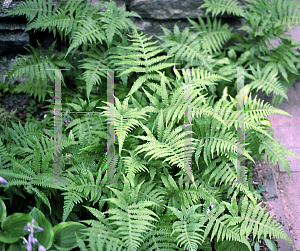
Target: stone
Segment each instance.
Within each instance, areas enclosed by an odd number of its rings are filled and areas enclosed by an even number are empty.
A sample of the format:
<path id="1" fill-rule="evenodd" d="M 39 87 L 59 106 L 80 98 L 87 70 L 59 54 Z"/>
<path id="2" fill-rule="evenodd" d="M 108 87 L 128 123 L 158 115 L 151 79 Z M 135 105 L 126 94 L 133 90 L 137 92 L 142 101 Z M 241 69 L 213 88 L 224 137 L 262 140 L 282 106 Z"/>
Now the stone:
<path id="1" fill-rule="evenodd" d="M 199 10 L 198 7 L 203 4 L 203 0 L 184 0 L 186 1 L 178 0 L 168 0 L 164 1 L 160 0 L 132 0 L 129 6 L 129 10 L 137 12 L 141 16 L 146 19 L 170 20 L 171 19 L 184 19 L 187 17 L 193 18 L 197 18 L 197 13 L 201 13 L 201 16 L 205 16 L 204 10 Z"/>

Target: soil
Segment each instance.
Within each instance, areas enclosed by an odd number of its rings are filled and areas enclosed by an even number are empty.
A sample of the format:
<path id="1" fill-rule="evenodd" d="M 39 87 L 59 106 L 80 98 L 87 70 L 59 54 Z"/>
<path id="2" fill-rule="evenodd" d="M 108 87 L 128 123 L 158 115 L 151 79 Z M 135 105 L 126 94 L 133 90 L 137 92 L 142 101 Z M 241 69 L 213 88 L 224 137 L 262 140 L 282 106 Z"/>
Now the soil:
<path id="1" fill-rule="evenodd" d="M 254 158 L 256 165 L 253 166 L 253 182 L 255 189 L 259 189 L 258 183 L 261 182 L 262 185 L 266 185 L 266 178 L 267 180 L 266 173 L 266 167 L 264 167 L 268 164 L 264 161 L 262 163 L 256 158 Z M 270 212 L 271 215 L 272 213 L 272 206 L 270 202 L 266 199 L 266 192 L 259 193 L 262 197 L 262 199 L 258 201 L 258 203 L 262 202 L 261 208 L 266 207 L 265 213 Z M 268 248 L 263 240 L 262 240 L 258 243 L 260 243 L 260 251 L 269 251 L 270 249 Z M 276 215 L 272 218 L 272 222 L 277 219 L 279 223 L 282 225 L 282 223 L 281 219 L 276 218 Z M 279 247 L 278 243 L 275 238 L 271 238 L 271 240 L 276 244 L 277 250 Z"/>
<path id="2" fill-rule="evenodd" d="M 41 108 L 49 103 L 40 103 L 37 98 L 30 97 L 26 94 L 22 93 L 13 94 L 7 93 L 2 95 L 1 99 L 0 104 L 2 104 L 3 108 L 9 112 L 11 112 L 17 109 L 15 115 L 17 118 L 21 119 L 21 123 L 24 125 L 26 122 L 26 113 L 30 113 L 26 110 L 26 107 L 30 107 L 30 103 L 33 99 L 36 103 L 36 107 L 37 107 L 36 111 L 32 115 L 37 121 L 41 121 L 46 113 L 47 109 Z"/>

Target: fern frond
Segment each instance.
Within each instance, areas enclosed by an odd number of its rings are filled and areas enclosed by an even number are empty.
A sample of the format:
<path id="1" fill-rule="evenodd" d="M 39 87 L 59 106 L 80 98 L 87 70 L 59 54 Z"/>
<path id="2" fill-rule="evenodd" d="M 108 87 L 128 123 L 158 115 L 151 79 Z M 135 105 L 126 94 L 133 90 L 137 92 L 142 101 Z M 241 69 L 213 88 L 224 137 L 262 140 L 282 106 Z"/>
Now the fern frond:
<path id="1" fill-rule="evenodd" d="M 265 69 L 267 68 L 268 70 L 272 68 L 274 72 L 274 74 L 281 73 L 284 78 L 288 83 L 288 78 L 286 69 L 290 72 L 298 75 L 299 73 L 297 69 L 294 64 L 300 62 L 299 58 L 300 54 L 298 51 L 291 48 L 291 45 L 287 44 L 287 41 L 284 42 L 280 41 L 280 45 L 275 48 L 273 52 L 271 51 L 268 52 L 269 56 L 259 56 L 259 58 L 263 59 L 263 60 L 268 62 L 265 67 Z M 278 83 L 279 82 L 274 81 L 275 83 L 275 88 L 277 87 Z"/>
<path id="2" fill-rule="evenodd" d="M 19 120 L 19 118 L 15 116 L 15 114 L 17 110 L 18 109 L 13 110 L 15 111 L 9 112 L 3 108 L 0 108 L 0 125 L 4 125 L 4 124 L 6 125 L 5 134 L 6 134 L 8 123 L 9 125 L 11 121 L 18 122 Z M 9 120 L 9 124 L 8 122 Z"/>
<path id="3" fill-rule="evenodd" d="M 72 129 L 72 135 L 73 133 L 75 139 L 79 139 L 80 142 L 82 142 L 82 147 L 91 146 L 92 140 L 99 135 L 99 132 L 103 132 L 105 129 L 104 124 L 104 120 L 97 114 L 87 114 L 82 118 L 74 119 L 66 128 L 65 130 Z M 78 105 L 74 106 L 75 104 L 70 103 L 75 109 L 78 108 L 78 111 L 83 111 L 82 107 Z M 86 101 L 81 100 L 81 101 L 86 102 Z"/>
<path id="4" fill-rule="evenodd" d="M 173 234 L 174 232 L 178 232 L 180 233 L 176 239 L 177 241 L 177 245 L 181 246 L 184 245 L 184 249 L 193 250 L 197 250 L 199 245 L 200 247 L 204 241 L 203 235 L 199 233 L 201 232 L 204 233 L 204 230 L 200 228 L 205 226 L 200 223 L 199 224 L 199 219 L 206 215 L 202 215 L 198 213 L 195 213 L 195 211 L 200 205 L 195 205 L 191 207 L 190 207 L 186 210 L 182 212 L 180 211 L 176 208 L 172 207 L 168 207 L 179 219 L 181 221 L 177 221 L 173 223 Z"/>
<path id="5" fill-rule="evenodd" d="M 76 28 L 78 20 L 77 22 L 72 16 L 68 16 L 63 10 L 59 9 L 58 11 L 51 16 L 42 16 L 36 19 L 31 23 L 28 25 L 25 31 L 28 31 L 33 29 L 38 30 L 36 29 L 41 29 L 41 31 L 46 31 L 44 30 L 49 29 L 49 31 L 53 31 L 54 35 L 55 38 L 56 36 L 56 30 L 58 30 L 66 36 L 72 32 L 75 26 Z"/>
<path id="6" fill-rule="evenodd" d="M 122 105 L 117 97 L 115 97 L 116 101 L 116 109 L 111 103 L 107 103 L 109 107 L 102 107 L 102 109 L 106 109 L 106 112 L 103 113 L 108 116 L 107 119 L 109 123 L 113 123 L 115 127 L 117 136 L 119 141 L 119 155 L 121 155 L 122 147 L 123 149 L 123 144 L 127 135 L 132 129 L 135 125 L 139 125 L 139 121 L 136 119 L 142 119 L 146 120 L 147 119 L 143 116 L 148 116 L 144 110 L 138 111 L 137 108 L 133 109 L 129 108 L 128 105 L 129 97 L 128 97 L 124 100 L 123 105 Z M 110 111 L 114 111 L 115 112 L 110 112 Z"/>
<path id="7" fill-rule="evenodd" d="M 183 64 L 183 60 L 189 62 L 193 65 L 201 65 L 212 72 L 211 57 L 206 49 L 205 51 L 201 46 L 202 42 L 203 42 L 199 35 L 201 33 L 199 32 L 193 34 L 189 32 L 190 27 L 186 27 L 181 34 L 177 24 L 174 25 L 174 34 L 169 30 L 167 28 L 161 27 L 166 35 L 157 37 L 164 42 L 161 46 L 162 48 L 167 49 L 167 55 L 171 56 L 175 54 L 175 63 L 179 58 Z"/>
<path id="8" fill-rule="evenodd" d="M 211 240 L 216 236 L 216 242 L 223 241 L 224 239 L 228 240 L 237 241 L 243 243 L 247 246 L 250 251 L 252 250 L 250 245 L 248 241 L 241 235 L 240 234 L 239 226 L 230 226 L 229 224 L 232 218 L 230 215 L 224 213 L 226 207 L 222 204 L 218 205 L 220 206 L 215 206 L 209 213 L 210 217 L 204 233 L 204 238 L 206 238 L 210 233 Z"/>
<path id="9" fill-rule="evenodd" d="M 176 164 L 181 170 L 184 170 L 184 154 L 190 154 L 193 150 L 193 146 L 187 145 L 184 139 L 187 134 L 191 134 L 193 132 L 182 132 L 182 127 L 178 127 L 173 131 L 171 132 L 172 127 L 170 126 L 167 127 L 163 138 L 161 142 L 158 141 L 147 127 L 142 124 L 141 125 L 147 133 L 147 136 L 133 136 L 148 141 L 148 143 L 141 145 L 136 148 L 137 154 L 143 152 L 147 152 L 145 156 L 151 155 L 150 161 L 153 158 L 165 158 L 164 162 L 168 162 L 172 165 Z M 189 175 L 192 181 L 194 181 L 193 175 L 189 170 Z"/>
<path id="10" fill-rule="evenodd" d="M 61 194 L 64 196 L 64 205 L 63 209 L 62 222 L 65 222 L 75 205 L 76 204 L 82 202 L 83 202 L 81 195 L 75 192 L 68 191 Z"/>
<path id="11" fill-rule="evenodd" d="M 93 44 L 102 44 L 104 40 L 109 48 L 112 43 L 114 35 L 117 34 L 122 37 L 121 30 L 128 30 L 128 26 L 134 26 L 133 22 L 128 18 L 132 16 L 141 18 L 137 13 L 124 11 L 124 7 L 118 10 L 115 1 L 111 1 L 109 2 L 104 2 L 103 4 L 107 10 L 99 13 L 94 17 L 89 13 L 86 18 L 78 21 L 76 21 L 80 23 L 79 27 L 75 30 L 71 36 L 72 41 L 68 50 L 66 56 L 75 48 L 77 48 L 81 45 L 90 43 Z"/>
<path id="12" fill-rule="evenodd" d="M 299 20 L 300 13 L 300 9 L 299 2 L 296 0 L 291 1 L 279 0 L 272 0 L 270 3 L 272 13 L 276 14 L 274 16 L 277 20 L 276 24 L 275 22 L 275 27 L 278 26 L 288 26 L 291 30 L 291 27 L 293 24 L 297 26 L 300 25 L 300 18 Z"/>
<path id="13" fill-rule="evenodd" d="M 8 163 L 11 161 L 7 158 L 8 154 L 7 150 L 4 144 L 3 143 L 2 139 L 0 139 L 0 163 L 1 169 L 4 169 L 10 166 L 12 164 Z"/>
<path id="14" fill-rule="evenodd" d="M 49 200 L 45 194 L 40 190 L 34 187 L 30 187 L 32 186 L 26 188 L 30 191 L 33 191 L 37 197 L 39 199 L 45 203 L 49 209 L 50 213 L 50 215 L 52 210 L 51 207 Z"/>
<path id="15" fill-rule="evenodd" d="M 157 63 L 172 57 L 170 56 L 156 56 L 164 50 L 154 46 L 150 46 L 158 42 L 146 42 L 152 38 L 152 36 L 145 39 L 145 35 L 141 32 L 141 34 L 138 33 L 137 29 L 133 29 L 133 35 L 128 35 L 134 39 L 129 39 L 133 42 L 131 47 L 119 47 L 130 51 L 129 55 L 118 56 L 116 57 L 124 60 L 116 63 L 116 65 L 130 65 L 132 66 L 128 69 L 123 70 L 119 76 L 129 73 L 136 72 L 146 73 L 145 74 L 137 78 L 127 96 L 129 96 L 139 89 L 140 86 L 146 81 L 150 79 L 160 80 L 160 75 L 155 72 L 169 67 L 174 65 L 174 63 Z"/>
<path id="16" fill-rule="evenodd" d="M 220 204 L 216 199 L 214 194 L 207 190 L 203 185 L 194 183 L 191 185 L 187 182 L 183 182 L 183 177 L 184 176 L 180 177 L 179 182 L 179 187 L 176 183 L 172 176 L 168 174 L 166 178 L 165 175 L 160 175 L 163 182 L 164 187 L 158 189 L 165 190 L 167 193 L 165 197 L 168 201 L 168 205 L 177 208 L 181 207 L 185 209 L 198 203 L 199 203 L 200 199 L 204 199 L 206 201 L 210 201 L 215 204 Z M 186 185 L 183 188 L 183 183 Z"/>
<path id="17" fill-rule="evenodd" d="M 101 26 L 98 21 L 91 18 L 91 17 L 87 16 L 85 20 L 81 20 L 78 29 L 74 31 L 71 37 L 71 42 L 67 52 L 66 53 L 65 58 L 70 52 L 70 51 L 76 48 L 77 49 L 80 45 L 85 44 L 91 43 L 92 44 L 98 44 L 98 43 L 102 44 L 102 42 L 106 40 L 105 34 L 102 27 Z"/>
<path id="18" fill-rule="evenodd" d="M 203 178 L 207 175 L 209 175 L 208 183 L 209 181 L 210 183 L 213 179 L 215 187 L 216 185 L 220 186 L 224 183 L 226 185 L 230 184 L 232 188 L 232 192 L 237 192 L 241 191 L 254 202 L 256 202 L 256 200 L 254 196 L 250 190 L 248 186 L 248 184 L 242 183 L 236 183 L 237 179 L 236 168 L 236 166 L 227 159 L 225 157 L 221 157 L 214 160 L 209 164 L 208 168 L 206 168 L 203 174 Z"/>
<path id="19" fill-rule="evenodd" d="M 86 83 L 86 90 L 88 101 L 93 85 L 98 85 L 102 83 L 101 78 L 101 77 L 106 78 L 107 78 L 107 74 L 106 73 L 108 68 L 103 59 L 104 55 L 104 53 L 99 50 L 99 49 L 95 47 L 90 51 L 83 53 L 89 58 L 85 58 L 79 62 L 82 63 L 79 68 L 84 69 L 85 69 L 85 71 L 82 76 L 82 78 Z"/>
<path id="20" fill-rule="evenodd" d="M 203 4 L 198 8 L 207 8 L 206 13 L 206 14 L 211 11 L 212 11 L 212 15 L 213 17 L 220 14 L 223 15 L 225 12 L 229 14 L 233 14 L 234 15 L 243 17 L 244 16 L 244 12 L 242 8 L 239 7 L 239 2 L 236 0 L 225 0 L 227 1 L 219 0 L 204 0 L 204 4 Z"/>
<path id="21" fill-rule="evenodd" d="M 144 242 L 138 250 L 139 251 L 148 250 L 153 251 L 157 250 L 166 251 L 170 251 L 179 250 L 179 249 L 176 244 L 176 238 L 174 234 L 172 236 L 172 227 L 169 223 L 168 221 L 161 220 L 157 223 L 155 223 L 155 229 L 152 230 L 148 232 L 145 236 L 145 240 Z"/>
<path id="22" fill-rule="evenodd" d="M 51 16 L 52 12 L 52 0 L 47 1 L 45 0 L 27 0 L 26 2 L 22 2 L 16 6 L 13 10 L 3 16 L 3 17 L 11 15 L 26 15 L 27 20 L 30 22 L 37 16 Z M 55 10 L 58 8 L 61 3 L 58 3 L 54 9 Z"/>
<path id="23" fill-rule="evenodd" d="M 91 16 L 97 12 L 97 7 L 90 7 L 89 3 L 83 0 L 79 0 L 75 2 L 71 0 L 70 1 L 66 1 L 65 5 L 61 8 L 59 8 L 62 2 L 56 4 L 53 10 L 52 14 L 44 15 L 40 15 L 32 22 L 27 26 L 26 31 L 33 29 L 40 29 L 44 32 L 48 27 L 49 31 L 53 31 L 55 38 L 58 31 L 62 38 L 66 38 L 66 36 L 70 36 L 78 27 L 79 22 L 83 20 L 86 15 Z"/>
<path id="24" fill-rule="evenodd" d="M 251 232 L 253 231 L 253 239 L 257 238 L 261 240 L 262 234 L 266 238 L 268 234 L 271 238 L 273 236 L 279 238 L 284 239 L 288 242 L 293 245 L 291 241 L 279 223 L 277 223 L 278 220 L 271 221 L 274 215 L 270 215 L 270 211 L 264 214 L 266 207 L 260 210 L 262 202 L 254 206 L 251 202 L 248 206 L 248 201 L 247 196 L 239 202 L 241 210 L 241 214 L 239 217 L 237 213 L 237 208 L 234 209 L 232 208 L 233 204 L 236 204 L 236 199 L 237 198 L 233 197 L 230 204 L 226 202 L 223 202 L 230 211 L 233 217 L 230 220 L 228 226 L 240 225 L 240 236 L 245 236 L 243 237 L 248 238 Z"/>
<path id="25" fill-rule="evenodd" d="M 276 95 L 280 95 L 288 100 L 288 98 L 283 88 L 280 83 L 277 79 L 276 77 L 277 73 L 274 70 L 270 65 L 266 66 L 265 66 L 261 71 L 259 66 L 257 63 L 257 69 L 252 68 L 252 74 L 254 75 L 247 74 L 247 78 L 248 77 L 254 81 L 249 84 L 250 85 L 251 89 L 255 89 L 260 90 L 260 89 L 268 95 L 272 92 Z"/>
<path id="26" fill-rule="evenodd" d="M 231 30 L 233 29 L 229 29 L 228 23 L 221 26 L 221 18 L 217 23 L 217 19 L 215 18 L 212 25 L 209 15 L 207 18 L 208 30 L 206 27 L 204 22 L 202 18 L 198 14 L 198 18 L 200 25 L 201 23 L 201 27 L 194 21 L 188 18 L 188 21 L 193 25 L 195 29 L 199 31 L 200 33 L 202 47 L 205 51 L 207 48 L 211 54 L 213 53 L 220 52 L 223 45 L 230 39 L 232 35 Z"/>
<path id="27" fill-rule="evenodd" d="M 290 160 L 287 159 L 286 156 L 291 156 L 295 157 L 300 158 L 300 157 L 296 155 L 290 150 L 279 142 L 280 141 L 272 140 L 267 138 L 262 141 L 260 146 L 259 148 L 259 152 L 260 154 L 264 151 L 267 157 L 267 161 L 269 162 L 271 161 L 274 165 L 278 162 L 281 167 L 287 172 L 288 176 L 290 176 L 290 168 L 289 164 Z"/>
<path id="28" fill-rule="evenodd" d="M 8 72 L 8 75 L 5 80 L 6 81 L 16 77 L 20 79 L 24 74 L 27 79 L 30 75 L 30 79 L 23 84 L 18 85 L 15 89 L 16 92 L 24 92 L 34 96 L 34 97 L 38 96 L 39 101 L 44 100 L 47 93 L 49 91 L 53 88 L 46 84 L 49 82 L 54 84 L 55 71 L 46 69 L 55 69 L 59 67 L 48 57 L 53 55 L 53 50 L 55 45 L 55 41 L 49 48 L 47 58 L 43 49 L 39 43 L 40 52 L 31 46 L 32 52 L 26 48 L 30 55 L 30 59 L 24 56 L 20 56 L 23 58 L 18 60 Z M 61 76 L 62 81 L 65 85 L 63 75 Z"/>
<path id="29" fill-rule="evenodd" d="M 133 182 L 132 177 L 138 172 L 145 171 L 149 172 L 147 167 L 144 165 L 148 163 L 147 161 L 142 161 L 137 159 L 134 155 L 132 151 L 129 151 L 131 155 L 130 157 L 123 157 L 124 161 L 124 165 L 126 168 L 126 173 L 128 173 L 128 179 L 130 179 L 132 183 Z"/>
<path id="30" fill-rule="evenodd" d="M 91 225 L 91 227 L 87 228 L 83 234 L 83 236 L 87 236 L 88 237 L 89 245 L 89 250 L 94 251 L 108 250 L 109 251 L 119 251 L 124 250 L 125 247 L 122 243 L 121 238 L 117 235 L 116 235 L 115 231 L 111 229 L 110 225 L 107 219 L 105 218 L 103 213 L 93 208 L 84 206 L 85 207 L 100 221 L 90 220 L 81 221 L 87 224 Z"/>
<path id="31" fill-rule="evenodd" d="M 100 14 L 100 18 L 98 19 L 102 24 L 106 34 L 108 47 L 110 47 L 112 43 L 113 38 L 115 34 L 119 34 L 121 38 L 123 36 L 122 35 L 120 31 L 123 30 L 128 31 L 128 27 L 134 26 L 133 22 L 127 17 L 135 17 L 142 18 L 138 14 L 132 11 L 130 12 L 124 10 L 125 3 L 122 8 L 118 9 L 114 0 L 109 2 L 104 2 L 103 4 L 107 10 L 108 11 L 102 12 Z"/>
<path id="32" fill-rule="evenodd" d="M 138 193 L 139 189 L 142 184 L 141 182 L 136 188 L 134 188 L 130 194 L 129 187 L 129 183 L 128 179 L 124 175 L 124 187 L 122 192 L 114 188 L 110 188 L 118 198 L 110 198 L 105 200 L 109 201 L 118 207 L 109 209 L 106 213 L 112 215 L 108 219 L 113 225 L 118 226 L 117 230 L 115 231 L 118 235 L 122 236 L 122 240 L 126 247 L 131 250 L 136 250 L 140 246 L 144 239 L 144 234 L 148 231 L 154 226 L 149 222 L 157 221 L 153 216 L 159 217 L 155 213 L 146 207 L 153 205 L 155 202 L 147 201 L 139 201 L 134 203 L 136 196 L 134 194 Z"/>

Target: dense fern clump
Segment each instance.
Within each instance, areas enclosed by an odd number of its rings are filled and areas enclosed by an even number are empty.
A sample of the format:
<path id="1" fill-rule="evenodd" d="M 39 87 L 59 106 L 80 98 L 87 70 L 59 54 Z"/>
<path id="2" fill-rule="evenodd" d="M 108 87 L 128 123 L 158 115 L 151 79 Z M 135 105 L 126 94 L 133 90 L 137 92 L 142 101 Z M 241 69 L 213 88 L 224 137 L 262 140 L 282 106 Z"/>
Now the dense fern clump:
<path id="1" fill-rule="evenodd" d="M 245 182 L 237 182 L 238 151 L 237 142 L 238 119 L 240 112 L 237 108 L 238 97 L 244 96 L 243 125 L 245 129 L 244 159 L 248 162 L 264 154 L 269 162 L 280 164 L 289 173 L 290 169 L 287 156 L 297 156 L 274 139 L 266 116 L 276 113 L 290 115 L 252 96 L 253 92 L 261 88 L 267 94 L 274 93 L 277 102 L 287 97 L 283 79 L 290 83 L 298 73 L 299 53 L 292 50 L 292 40 L 282 33 L 282 27 L 293 23 L 298 24 L 299 11 L 294 1 L 288 6 L 284 0 L 273 0 L 267 4 L 259 0 L 247 0 L 245 6 L 239 8 L 236 0 L 205 0 L 203 6 L 213 13 L 213 21 L 207 16 L 207 27 L 199 15 L 198 22 L 189 19 L 192 27 L 185 28 L 181 34 L 176 24 L 173 33 L 163 27 L 165 35 L 159 38 L 164 42 L 160 47 L 148 36 L 139 32 L 128 17 L 139 15 L 117 8 L 113 1 L 101 3 L 107 10 L 99 12 L 99 6 L 92 7 L 84 1 L 64 0 L 53 7 L 52 2 L 28 0 L 7 14 L 25 14 L 29 22 L 27 29 L 47 29 L 69 41 L 69 47 L 53 55 L 54 42 L 46 54 L 40 45 L 40 52 L 31 46 L 30 58 L 22 56 L 10 71 L 6 80 L 20 76 L 25 72 L 27 80 L 15 90 L 37 96 L 44 101 L 47 94 L 53 99 L 54 72 L 47 69 L 65 68 L 70 71 L 62 71 L 62 119 L 69 122 L 62 125 L 62 141 L 58 148 L 54 148 L 53 100 L 49 99 L 48 125 L 39 123 L 26 123 L 24 127 L 20 123 L 0 121 L 0 175 L 7 179 L 9 188 L 3 191 L 9 197 L 34 195 L 36 205 L 53 224 L 70 221 L 81 222 L 89 226 L 80 237 L 74 235 L 80 250 L 102 251 L 117 250 L 140 251 L 149 250 L 251 250 L 260 239 L 281 238 L 291 242 L 280 224 L 262 208 L 259 198 L 251 183 L 251 170 L 245 165 Z M 250 26 L 241 27 L 250 33 L 248 37 L 241 38 L 219 22 L 215 16 L 224 12 L 246 18 Z M 108 75 L 107 69 L 116 69 L 114 103 L 106 99 L 105 86 Z M 237 88 L 237 68 L 251 66 L 251 71 L 245 72 L 245 78 L 250 82 L 238 93 L 233 93 Z M 275 34 L 282 38 L 280 46 L 272 52 L 268 51 L 264 42 Z M 62 160 L 61 180 L 54 182 L 54 156 L 61 156 Z M 110 137 L 114 137 L 115 152 L 111 155 L 107 145 Z M 225 43 L 233 38 L 238 38 L 241 43 L 225 48 Z M 108 177 L 112 168 L 115 182 L 109 184 Z M 110 124 L 114 126 L 114 136 L 108 134 Z M 268 13 L 269 24 L 259 17 Z M 263 23 L 269 28 L 256 31 Z M 127 38 L 133 44 L 128 46 Z M 254 240 L 248 240 L 251 233 Z"/>

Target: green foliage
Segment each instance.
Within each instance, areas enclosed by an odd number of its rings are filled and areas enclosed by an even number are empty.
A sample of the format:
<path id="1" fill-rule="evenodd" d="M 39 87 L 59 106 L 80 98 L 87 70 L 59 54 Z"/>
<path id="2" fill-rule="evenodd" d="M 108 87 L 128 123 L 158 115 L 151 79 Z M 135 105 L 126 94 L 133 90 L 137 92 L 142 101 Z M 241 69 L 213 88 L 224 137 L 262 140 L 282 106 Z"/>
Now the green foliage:
<path id="1" fill-rule="evenodd" d="M 47 93 L 51 91 L 52 88 L 48 82 L 54 84 L 55 76 L 55 71 L 53 70 L 51 71 L 46 69 L 56 69 L 58 65 L 54 63 L 55 58 L 53 58 L 53 50 L 55 45 L 55 41 L 50 47 L 46 56 L 43 49 L 39 43 L 40 53 L 34 48 L 30 46 L 33 52 L 26 48 L 29 53 L 30 51 L 30 58 L 23 56 L 20 58 L 8 72 L 8 75 L 5 80 L 6 82 L 11 79 L 16 78 L 21 79 L 21 77 L 30 78 L 23 83 L 15 87 L 14 92 L 24 92 L 30 95 L 38 96 L 39 101 L 44 100 Z M 61 78 L 64 83 L 63 75 Z"/>
<path id="2" fill-rule="evenodd" d="M 237 183 L 237 161 L 236 132 L 239 126 L 238 119 L 244 121 L 245 135 L 244 154 L 246 162 L 264 154 L 268 162 L 280 164 L 289 173 L 288 155 L 296 157 L 292 152 L 273 139 L 267 115 L 275 114 L 290 115 L 283 111 L 252 97 L 254 91 L 260 89 L 267 94 L 274 94 L 274 102 L 278 104 L 286 95 L 287 88 L 298 74 L 299 62 L 299 53 L 293 50 L 293 41 L 282 33 L 283 24 L 290 25 L 299 14 L 294 1 L 288 8 L 285 1 L 279 0 L 270 2 L 250 0 L 239 9 L 237 1 L 206 0 L 203 6 L 213 13 L 213 21 L 208 15 L 205 20 L 198 16 L 198 22 L 188 19 L 193 27 L 187 27 L 181 32 L 176 23 L 173 33 L 162 26 L 165 36 L 159 37 L 163 42 L 160 47 L 149 41 L 152 37 L 140 33 L 128 17 L 140 17 L 135 13 L 125 11 L 123 7 L 118 9 L 113 1 L 102 3 L 94 8 L 83 0 L 77 1 L 65 0 L 53 7 L 51 2 L 33 0 L 21 4 L 8 14 L 25 14 L 29 22 L 26 30 L 37 29 L 53 31 L 54 37 L 58 31 L 63 39 L 69 38 L 70 46 L 54 55 L 54 42 L 46 54 L 39 43 L 40 52 L 31 47 L 30 58 L 23 56 L 9 72 L 7 80 L 24 76 L 30 80 L 16 87 L 16 91 L 26 91 L 44 101 L 47 93 L 53 98 L 53 87 L 55 72 L 46 70 L 69 67 L 70 71 L 62 71 L 63 110 L 67 111 L 63 116 L 61 144 L 55 147 L 52 99 L 46 100 L 49 104 L 48 118 L 42 123 L 29 121 L 24 125 L 14 123 L 8 124 L 5 112 L 0 127 L 0 175 L 7 179 L 9 187 L 4 191 L 11 200 L 17 196 L 34 199 L 35 208 L 45 213 L 45 218 L 53 223 L 53 246 L 59 250 L 70 250 L 78 245 L 81 250 L 99 251 L 104 250 L 213 250 L 251 250 L 249 235 L 253 232 L 253 244 L 262 239 L 272 248 L 271 237 L 281 238 L 291 242 L 281 227 L 257 201 L 260 197 L 251 185 L 251 170 L 245 166 L 245 183 Z M 249 33 L 242 38 L 232 33 L 227 24 L 223 24 L 214 16 L 225 13 L 247 18 L 246 26 L 241 28 Z M 105 84 L 110 73 L 105 70 L 119 67 L 116 74 L 114 102 L 106 102 Z M 245 72 L 246 86 L 236 94 L 237 68 L 252 67 L 251 71 Z M 114 126 L 116 153 L 106 148 L 108 139 L 106 123 Z M 266 40 L 277 35 L 282 40 L 279 47 L 272 52 L 266 49 Z M 240 96 L 244 97 L 244 111 L 237 110 L 237 106 Z M 240 43 L 223 48 L 233 38 L 239 39 Z M 52 169 L 59 161 L 63 164 L 60 171 Z M 128 36 L 132 44 L 128 46 L 126 33 L 131 27 L 132 31 Z M 106 11 L 98 12 L 103 3 Z M 192 69 L 177 69 L 174 65 Z M 84 115 L 70 113 L 86 111 Z M 113 182 L 108 180 L 113 170 Z M 107 105 L 98 108 L 100 101 Z M 267 27 L 257 31 L 257 27 Z M 42 83 L 38 88 L 34 83 Z M 79 221 L 90 226 L 85 227 Z"/>
<path id="3" fill-rule="evenodd" d="M 129 47 L 120 47 L 130 52 L 129 56 L 128 54 L 116 57 L 120 59 L 120 62 L 115 63 L 116 66 L 121 65 L 128 65 L 132 66 L 129 69 L 123 70 L 119 76 L 121 76 L 125 74 L 134 72 L 139 73 L 144 73 L 144 75 L 140 76 L 134 83 L 127 97 L 131 95 L 136 91 L 144 84 L 151 85 L 152 83 L 146 80 L 160 80 L 160 75 L 156 72 L 174 65 L 173 63 L 158 63 L 169 58 L 170 56 L 159 56 L 157 55 L 164 50 L 150 45 L 154 45 L 158 42 L 146 42 L 152 38 L 152 36 L 147 38 L 142 34 L 138 34 L 137 30 L 135 28 L 133 31 L 133 35 L 128 35 L 134 38 L 130 40 L 134 43 Z"/>

